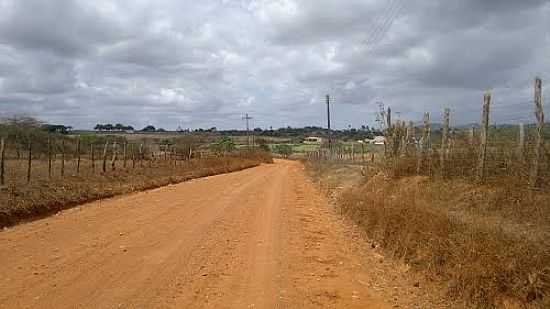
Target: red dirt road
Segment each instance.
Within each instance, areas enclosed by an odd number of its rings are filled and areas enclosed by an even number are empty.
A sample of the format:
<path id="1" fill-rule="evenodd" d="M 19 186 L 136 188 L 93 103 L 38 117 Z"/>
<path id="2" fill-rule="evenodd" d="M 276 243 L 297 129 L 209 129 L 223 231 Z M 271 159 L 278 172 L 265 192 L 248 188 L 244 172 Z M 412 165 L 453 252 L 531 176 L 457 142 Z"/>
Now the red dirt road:
<path id="1" fill-rule="evenodd" d="M 351 252 L 342 237 L 334 231 L 326 201 L 306 178 L 301 163 L 278 160 L 276 163 L 233 173 L 205 178 L 149 191 L 83 205 L 55 216 L 14 227 L 0 233 L 0 308 L 390 308 L 364 284 L 370 274 L 365 272 L 361 257 Z"/>

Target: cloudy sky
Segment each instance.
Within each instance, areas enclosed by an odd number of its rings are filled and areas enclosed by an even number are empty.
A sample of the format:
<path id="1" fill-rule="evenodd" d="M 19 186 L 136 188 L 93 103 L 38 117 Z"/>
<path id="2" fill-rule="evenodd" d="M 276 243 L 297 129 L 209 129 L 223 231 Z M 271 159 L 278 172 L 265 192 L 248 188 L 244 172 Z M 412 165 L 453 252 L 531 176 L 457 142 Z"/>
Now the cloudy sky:
<path id="1" fill-rule="evenodd" d="M 419 120 L 423 111 L 432 111 L 434 121 L 439 121 L 442 108 L 451 107 L 454 125 L 478 121 L 483 91 L 490 89 L 493 93 L 493 121 L 516 123 L 532 120 L 532 84 L 535 76 L 540 76 L 546 84 L 550 83 L 550 0 L 200 0 L 111 0 L 0 0 L 0 116 L 19 114 L 35 116 L 52 123 L 63 123 L 79 128 L 90 128 L 98 122 L 120 122 L 140 127 L 149 124 L 169 129 L 206 127 L 243 128 L 242 115 L 247 112 L 254 116 L 254 126 L 267 127 L 324 125 L 324 95 L 329 92 L 334 98 L 334 124 L 340 128 L 365 124 L 374 125 L 377 101 L 389 106 L 403 119 Z M 545 95 L 546 113 L 550 115 L 550 102 Z"/>

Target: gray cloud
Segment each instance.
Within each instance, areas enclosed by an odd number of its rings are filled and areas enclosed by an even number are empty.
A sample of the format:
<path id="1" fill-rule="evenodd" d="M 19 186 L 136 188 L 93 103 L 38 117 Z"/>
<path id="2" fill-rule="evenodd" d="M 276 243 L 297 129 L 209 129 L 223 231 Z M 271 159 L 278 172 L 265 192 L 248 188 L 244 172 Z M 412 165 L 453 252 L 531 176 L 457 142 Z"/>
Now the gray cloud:
<path id="1" fill-rule="evenodd" d="M 529 104 L 533 77 L 538 74 L 546 81 L 550 80 L 550 5 L 548 0 L 435 1 L 325 0 L 208 0 L 196 2 L 162 0 L 156 1 L 82 1 L 0 0 L 0 116 L 17 113 L 27 113 L 51 122 L 65 123 L 81 128 L 89 128 L 98 122 L 125 122 L 139 127 L 150 124 L 168 128 L 210 126 L 226 128 L 242 127 L 241 113 L 248 112 L 255 115 L 255 126 L 318 125 L 323 124 L 323 96 L 329 91 L 334 97 L 334 122 L 339 127 L 373 125 L 378 101 L 383 101 L 404 118 L 419 119 L 422 111 L 431 111 L 436 119 L 444 106 L 452 107 L 455 124 L 477 121 L 482 92 L 492 88 L 495 99 L 493 120 L 515 122 L 533 119 Z"/>

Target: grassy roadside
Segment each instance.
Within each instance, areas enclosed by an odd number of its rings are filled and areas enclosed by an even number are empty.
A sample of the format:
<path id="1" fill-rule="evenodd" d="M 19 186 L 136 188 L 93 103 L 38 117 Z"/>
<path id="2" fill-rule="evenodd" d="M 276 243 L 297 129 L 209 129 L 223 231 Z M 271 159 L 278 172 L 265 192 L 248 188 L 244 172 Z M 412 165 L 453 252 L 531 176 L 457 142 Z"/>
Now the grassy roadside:
<path id="1" fill-rule="evenodd" d="M 363 170 L 363 176 L 355 176 L 351 185 L 349 176 L 354 173 L 345 171 L 346 167 L 322 163 L 307 163 L 309 169 L 325 188 L 334 194 L 336 203 L 342 212 L 365 230 L 371 239 L 384 249 L 389 255 L 406 263 L 413 269 L 446 287 L 448 295 L 466 307 L 491 308 L 550 308 L 550 209 L 548 205 L 550 194 L 544 191 L 530 192 L 512 182 L 508 183 L 503 182 L 482 186 L 458 179 L 446 180 L 417 176 L 395 178 L 370 170 Z M 358 167 L 347 167 L 351 170 Z"/>
<path id="2" fill-rule="evenodd" d="M 257 166 L 262 163 L 272 163 L 271 155 L 263 153 L 233 156 L 196 159 L 182 162 L 176 167 L 169 165 L 157 165 L 152 168 L 148 167 L 132 169 L 119 169 L 102 174 L 78 176 L 70 175 L 50 181 L 46 179 L 34 182 L 28 185 L 23 185 L 23 181 L 10 185 L 7 189 L 0 192 L 0 228 L 10 226 L 25 221 L 50 215 L 64 209 L 70 208 L 83 203 L 127 193 L 146 190 L 197 178 L 226 173 Z M 37 167 L 47 171 L 47 163 L 37 163 Z"/>

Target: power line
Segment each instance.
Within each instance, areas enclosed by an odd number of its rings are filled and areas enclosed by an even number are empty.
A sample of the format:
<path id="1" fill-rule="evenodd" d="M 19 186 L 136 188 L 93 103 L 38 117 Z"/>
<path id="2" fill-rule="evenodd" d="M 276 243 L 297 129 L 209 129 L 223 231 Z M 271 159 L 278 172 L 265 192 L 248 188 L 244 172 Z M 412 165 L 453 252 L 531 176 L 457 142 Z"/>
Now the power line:
<path id="1" fill-rule="evenodd" d="M 387 7 L 384 11 L 385 13 L 378 15 L 375 19 L 371 24 L 370 28 L 367 32 L 367 35 L 365 41 L 367 43 L 371 40 L 375 32 L 377 32 L 383 20 L 389 16 L 395 5 L 397 1 L 398 0 L 391 0 L 391 1 Z"/>
<path id="2" fill-rule="evenodd" d="M 364 43 L 367 49 L 370 47 L 375 47 L 373 46 L 382 40 L 382 39 L 387 33 L 393 24 L 395 20 L 399 15 L 403 7 L 402 3 L 398 0 L 394 0 L 389 6 L 385 17 L 383 17 L 381 23 L 379 18 L 378 26 L 377 24 L 374 29 L 368 36 Z"/>

